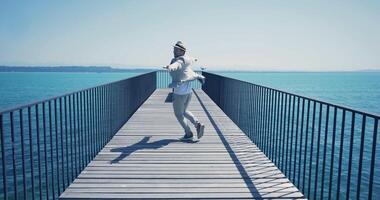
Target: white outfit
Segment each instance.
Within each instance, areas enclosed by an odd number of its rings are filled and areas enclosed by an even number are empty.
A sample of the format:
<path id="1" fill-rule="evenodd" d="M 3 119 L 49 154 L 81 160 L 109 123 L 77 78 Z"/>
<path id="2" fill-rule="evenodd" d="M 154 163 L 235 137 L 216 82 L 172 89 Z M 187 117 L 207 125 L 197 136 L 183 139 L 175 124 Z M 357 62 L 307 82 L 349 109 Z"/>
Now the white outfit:
<path id="1" fill-rule="evenodd" d="M 181 95 L 183 95 L 191 93 L 192 91 L 191 81 L 187 81 L 181 84 L 177 87 L 174 88 L 174 94 Z"/>
<path id="2" fill-rule="evenodd" d="M 171 63 L 168 67 L 169 72 L 172 78 L 172 82 L 168 87 L 174 88 L 173 95 L 173 109 L 176 117 L 180 124 L 183 128 L 187 137 L 189 137 L 193 135 L 187 121 L 188 120 L 195 126 L 197 126 L 199 122 L 197 118 L 187 109 L 189 104 L 191 100 L 192 92 L 192 88 L 191 81 L 199 79 L 204 77 L 201 75 L 194 72 L 190 67 L 196 60 L 196 59 L 190 57 L 185 55 L 186 56 L 180 56 L 172 59 Z"/>
<path id="3" fill-rule="evenodd" d="M 194 72 L 190 67 L 190 66 L 197 60 L 193 58 L 186 55 L 182 56 L 176 57 L 171 60 L 171 64 L 168 67 L 169 72 L 171 77 L 172 77 L 172 83 L 168 84 L 170 88 L 175 88 L 184 82 L 203 78 L 205 77 L 201 75 Z"/>

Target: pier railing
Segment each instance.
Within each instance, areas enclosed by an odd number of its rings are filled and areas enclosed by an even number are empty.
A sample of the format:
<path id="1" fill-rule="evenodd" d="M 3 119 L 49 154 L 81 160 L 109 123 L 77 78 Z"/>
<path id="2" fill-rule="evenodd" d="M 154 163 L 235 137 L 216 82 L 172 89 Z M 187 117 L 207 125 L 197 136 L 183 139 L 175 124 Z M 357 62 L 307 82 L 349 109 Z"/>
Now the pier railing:
<path id="1" fill-rule="evenodd" d="M 249 137 L 304 194 L 308 199 L 380 199 L 380 155 L 378 143 L 378 130 L 379 116 L 342 106 L 298 95 L 283 91 L 209 73 L 203 72 L 206 77 L 206 83 L 202 88 L 211 98 Z"/>
<path id="2" fill-rule="evenodd" d="M 0 119 L 1 180 L 1 194 L 0 199 L 57 199 L 64 190 L 79 174 L 86 166 L 156 88 L 156 71 L 114 82 L 48 99 L 1 112 Z"/>
<path id="3" fill-rule="evenodd" d="M 209 73 L 203 72 L 207 83 L 201 87 L 212 99 L 251 139 L 302 192 L 310 199 L 379 199 L 380 183 L 380 158 L 377 134 L 378 130 L 379 116 L 342 106 L 254 84 Z M 1 188 L 1 199 L 57 199 L 64 190 L 77 176 L 156 88 L 165 88 L 171 81 L 169 74 L 163 70 L 148 73 L 127 79 L 71 93 L 0 112 Z M 197 89 L 202 86 L 195 80 L 192 85 Z"/>
<path id="4" fill-rule="evenodd" d="M 167 70 L 158 70 L 157 73 L 157 88 L 167 88 L 170 82 L 171 82 L 171 79 L 170 75 Z M 202 85 L 201 84 L 199 81 L 192 81 L 191 83 L 192 87 L 196 89 L 200 89 Z M 200 71 L 194 71 L 197 73 L 203 73 Z"/>

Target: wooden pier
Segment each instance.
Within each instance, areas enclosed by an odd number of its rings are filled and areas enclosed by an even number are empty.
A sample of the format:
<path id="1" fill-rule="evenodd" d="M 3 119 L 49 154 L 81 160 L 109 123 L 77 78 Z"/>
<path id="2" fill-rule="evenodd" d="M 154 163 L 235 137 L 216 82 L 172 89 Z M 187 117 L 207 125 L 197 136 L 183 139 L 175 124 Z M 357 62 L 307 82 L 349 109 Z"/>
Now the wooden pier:
<path id="1" fill-rule="evenodd" d="M 183 131 L 174 116 L 171 103 L 165 102 L 170 89 L 157 89 L 91 162 L 87 166 L 67 189 L 61 194 L 60 199 L 235 199 L 304 199 L 304 196 L 288 179 L 223 112 L 202 90 L 195 90 L 189 109 L 202 122 L 206 125 L 204 137 L 200 141 L 184 142 L 177 140 L 183 135 Z"/>

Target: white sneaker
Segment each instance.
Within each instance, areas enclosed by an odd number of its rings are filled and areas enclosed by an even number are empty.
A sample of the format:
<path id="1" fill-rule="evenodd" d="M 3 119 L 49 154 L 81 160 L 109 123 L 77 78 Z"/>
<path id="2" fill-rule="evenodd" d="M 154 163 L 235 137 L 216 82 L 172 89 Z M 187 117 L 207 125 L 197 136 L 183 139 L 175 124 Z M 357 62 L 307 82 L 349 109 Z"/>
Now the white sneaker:
<path id="1" fill-rule="evenodd" d="M 198 140 L 199 139 L 202 137 L 203 137 L 204 132 L 204 128 L 205 128 L 204 124 L 200 123 L 198 123 L 196 127 L 197 133 Z"/>

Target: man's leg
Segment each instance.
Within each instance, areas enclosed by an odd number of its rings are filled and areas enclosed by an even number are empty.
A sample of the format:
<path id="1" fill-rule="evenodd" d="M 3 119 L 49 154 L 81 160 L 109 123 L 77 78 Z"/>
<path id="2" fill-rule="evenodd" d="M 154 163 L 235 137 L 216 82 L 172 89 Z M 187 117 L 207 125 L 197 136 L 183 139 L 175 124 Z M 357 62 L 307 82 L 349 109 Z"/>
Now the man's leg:
<path id="1" fill-rule="evenodd" d="M 191 120 L 191 123 L 195 126 L 199 123 L 198 119 L 188 110 L 187 109 L 192 97 L 192 93 L 190 93 L 186 95 L 187 97 L 184 104 L 184 117 L 186 117 L 190 122 Z"/>
<path id="2" fill-rule="evenodd" d="M 173 104 L 174 113 L 178 121 L 183 128 L 187 137 L 193 136 L 192 135 L 191 130 L 187 123 L 187 122 L 184 116 L 185 106 L 185 102 L 187 95 L 181 95 L 173 94 L 173 99 L 174 97 Z"/>
<path id="3" fill-rule="evenodd" d="M 184 116 L 193 123 L 197 131 L 197 136 L 199 140 L 202 136 L 203 138 L 204 128 L 205 128 L 204 124 L 200 123 L 198 119 L 189 111 L 187 109 L 190 102 L 191 101 L 192 93 L 189 93 L 187 97 L 184 108 Z"/>

